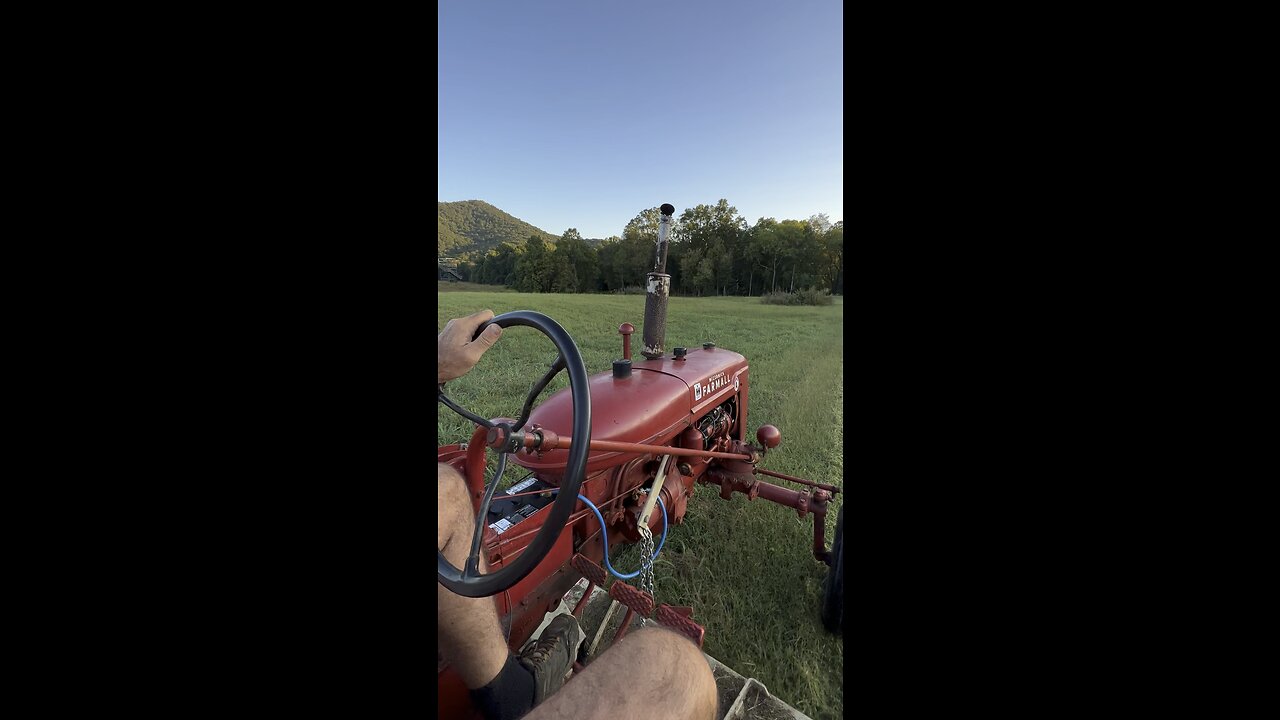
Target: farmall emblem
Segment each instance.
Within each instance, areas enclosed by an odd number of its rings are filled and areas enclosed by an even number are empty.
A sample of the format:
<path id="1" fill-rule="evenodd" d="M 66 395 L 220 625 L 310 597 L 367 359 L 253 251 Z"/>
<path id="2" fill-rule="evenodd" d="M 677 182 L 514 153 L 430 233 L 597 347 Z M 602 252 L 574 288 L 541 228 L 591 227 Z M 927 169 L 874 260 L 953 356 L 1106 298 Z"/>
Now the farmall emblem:
<path id="1" fill-rule="evenodd" d="M 700 401 L 703 396 L 709 396 L 715 392 L 728 385 L 729 381 L 725 373 L 720 373 L 706 380 L 705 383 L 695 383 L 694 388 L 695 401 Z M 737 382 L 736 376 L 734 381 Z"/>

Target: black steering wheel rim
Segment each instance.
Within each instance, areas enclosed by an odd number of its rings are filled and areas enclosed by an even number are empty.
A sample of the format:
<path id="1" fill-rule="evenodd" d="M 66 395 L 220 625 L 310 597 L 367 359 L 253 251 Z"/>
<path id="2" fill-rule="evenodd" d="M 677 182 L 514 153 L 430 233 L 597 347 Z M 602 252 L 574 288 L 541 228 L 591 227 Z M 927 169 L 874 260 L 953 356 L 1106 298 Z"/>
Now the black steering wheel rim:
<path id="1" fill-rule="evenodd" d="M 487 597 L 509 589 L 529 575 L 549 553 L 577 503 L 578 491 L 583 480 L 589 448 L 591 419 L 588 380 L 585 365 L 576 344 L 565 330 L 548 316 L 534 311 L 516 311 L 496 316 L 476 330 L 476 338 L 492 323 L 505 329 L 512 326 L 524 326 L 536 329 L 552 340 L 560 354 L 569 378 L 573 412 L 571 443 L 566 467 L 557 496 L 546 519 L 530 544 L 515 560 L 488 575 L 456 569 L 438 550 L 438 582 L 452 592 L 465 597 Z"/>

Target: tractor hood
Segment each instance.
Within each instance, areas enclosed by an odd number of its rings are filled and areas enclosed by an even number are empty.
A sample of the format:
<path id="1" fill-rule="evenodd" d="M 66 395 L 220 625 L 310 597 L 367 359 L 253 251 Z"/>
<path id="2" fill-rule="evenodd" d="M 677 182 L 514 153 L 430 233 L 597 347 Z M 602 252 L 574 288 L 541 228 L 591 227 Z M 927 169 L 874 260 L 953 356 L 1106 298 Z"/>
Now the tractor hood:
<path id="1" fill-rule="evenodd" d="M 738 388 L 746 384 L 747 362 L 741 354 L 722 349 L 690 349 L 684 359 L 678 361 L 668 357 L 656 359 L 633 358 L 633 367 L 629 377 L 615 378 L 611 371 L 589 377 L 592 414 L 591 439 L 663 445 L 708 411 L 738 393 Z M 572 429 L 572 400 L 569 389 L 565 388 L 546 399 L 532 411 L 526 430 L 536 424 L 562 436 L 570 436 Z M 539 472 L 545 479 L 556 480 L 567 462 L 568 450 L 560 449 L 532 455 L 517 453 L 511 459 L 523 467 Z M 588 454 L 587 474 L 630 460 L 642 454 L 612 451 L 593 451 Z"/>

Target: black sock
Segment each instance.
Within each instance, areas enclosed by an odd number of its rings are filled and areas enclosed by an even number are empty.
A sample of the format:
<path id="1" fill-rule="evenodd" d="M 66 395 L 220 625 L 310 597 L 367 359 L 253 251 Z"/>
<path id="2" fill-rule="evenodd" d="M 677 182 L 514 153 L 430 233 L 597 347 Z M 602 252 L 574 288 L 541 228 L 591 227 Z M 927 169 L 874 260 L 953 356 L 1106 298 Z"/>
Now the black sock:
<path id="1" fill-rule="evenodd" d="M 496 677 L 489 684 L 469 691 L 474 705 L 481 710 L 487 720 L 516 720 L 532 710 L 535 691 L 534 676 L 516 660 L 515 656 L 508 654 L 507 661 Z"/>

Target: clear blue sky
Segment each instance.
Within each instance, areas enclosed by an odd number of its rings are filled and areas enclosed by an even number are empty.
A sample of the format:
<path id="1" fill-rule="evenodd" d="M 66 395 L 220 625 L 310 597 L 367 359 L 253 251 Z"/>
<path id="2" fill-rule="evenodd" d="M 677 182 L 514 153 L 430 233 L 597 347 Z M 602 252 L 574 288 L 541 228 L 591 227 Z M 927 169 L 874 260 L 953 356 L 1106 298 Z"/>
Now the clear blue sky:
<path id="1" fill-rule="evenodd" d="M 843 3 L 838 0 L 545 0 L 440 0 L 438 7 L 438 201 L 483 200 L 556 236 L 573 226 L 589 239 L 620 235 L 626 223 L 643 210 L 669 201 L 678 210 L 726 198 L 751 224 L 761 217 L 801 219 L 824 212 L 833 223 L 843 218 Z"/>

